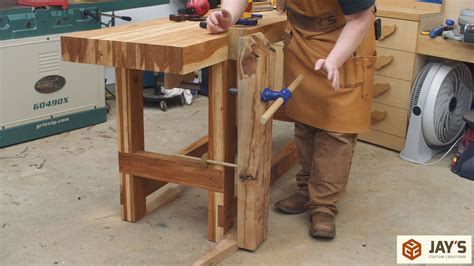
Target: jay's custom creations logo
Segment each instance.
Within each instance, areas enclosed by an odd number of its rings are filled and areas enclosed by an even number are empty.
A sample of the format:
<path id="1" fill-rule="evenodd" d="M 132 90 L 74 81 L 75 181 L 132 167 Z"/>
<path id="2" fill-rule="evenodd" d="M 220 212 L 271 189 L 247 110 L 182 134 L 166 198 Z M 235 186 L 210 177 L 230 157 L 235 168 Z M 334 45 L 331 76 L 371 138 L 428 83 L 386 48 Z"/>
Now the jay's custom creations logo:
<path id="1" fill-rule="evenodd" d="M 418 242 L 412 239 L 410 239 L 410 240 L 404 243 L 403 242 L 402 248 L 403 246 L 402 252 L 403 256 L 411 260 L 413 260 L 421 256 L 422 252 L 422 245 Z"/>
<path id="2" fill-rule="evenodd" d="M 423 236 L 397 236 L 397 263 L 402 264 L 468 264 L 472 263 L 472 236 L 432 236 L 427 235 Z"/>

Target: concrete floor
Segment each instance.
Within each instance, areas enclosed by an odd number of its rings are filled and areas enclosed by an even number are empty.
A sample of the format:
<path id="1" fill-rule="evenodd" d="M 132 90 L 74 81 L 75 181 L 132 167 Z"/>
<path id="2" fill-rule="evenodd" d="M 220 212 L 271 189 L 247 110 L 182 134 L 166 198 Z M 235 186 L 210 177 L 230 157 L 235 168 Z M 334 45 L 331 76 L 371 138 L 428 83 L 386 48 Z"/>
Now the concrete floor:
<path id="1" fill-rule="evenodd" d="M 190 265 L 213 244 L 206 240 L 207 228 L 207 193 L 201 190 L 182 187 L 183 195 L 135 224 L 120 221 L 115 113 L 111 113 L 107 123 L 18 145 L 0 150 L 0 264 L 175 264 Z M 396 264 L 396 235 L 403 234 L 474 234 L 474 183 L 451 174 L 446 160 L 437 166 L 423 167 L 400 161 L 397 153 L 360 142 L 356 150 L 347 196 L 339 205 L 340 213 L 337 219 L 337 238 L 332 241 L 317 241 L 308 236 L 309 219 L 307 215 L 289 216 L 270 210 L 268 239 L 256 253 L 240 251 L 225 260 L 222 264 L 301 264 L 305 265 L 324 264 Z M 157 108 L 145 108 L 147 150 L 171 153 L 207 134 L 207 99 L 200 96 L 192 106 L 175 107 L 164 113 Z M 294 192 L 295 182 L 292 177 L 298 171 L 296 166 L 272 187 L 270 198 L 271 203 Z M 292 137 L 291 125 L 277 124 L 274 134 L 280 146 Z"/>

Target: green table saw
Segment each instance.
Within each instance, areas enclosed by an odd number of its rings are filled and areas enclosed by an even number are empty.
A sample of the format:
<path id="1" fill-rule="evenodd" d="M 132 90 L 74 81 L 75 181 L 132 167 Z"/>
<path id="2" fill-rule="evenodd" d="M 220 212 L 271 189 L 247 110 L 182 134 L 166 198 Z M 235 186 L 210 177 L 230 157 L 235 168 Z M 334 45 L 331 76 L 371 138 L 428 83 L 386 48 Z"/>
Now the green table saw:
<path id="1" fill-rule="evenodd" d="M 0 0 L 0 148 L 11 145 L 95 124 L 106 122 L 104 67 L 70 63 L 61 61 L 60 33 L 97 29 L 102 27 L 101 15 L 105 12 L 164 4 L 168 4 L 170 0 L 118 0 L 114 1 L 80 0 L 69 0 L 66 8 L 58 6 L 30 7 L 17 5 L 17 0 Z"/>

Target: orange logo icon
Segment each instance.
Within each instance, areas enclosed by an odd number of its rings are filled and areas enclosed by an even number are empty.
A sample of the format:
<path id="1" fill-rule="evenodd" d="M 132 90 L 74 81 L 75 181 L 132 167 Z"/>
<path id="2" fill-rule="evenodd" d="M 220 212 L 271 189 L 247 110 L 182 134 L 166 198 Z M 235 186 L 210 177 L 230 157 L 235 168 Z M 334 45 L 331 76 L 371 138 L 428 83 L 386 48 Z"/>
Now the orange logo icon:
<path id="1" fill-rule="evenodd" d="M 422 255 L 422 245 L 418 242 L 413 239 L 411 239 L 402 244 L 402 255 L 411 260 L 413 260 L 417 258 Z"/>

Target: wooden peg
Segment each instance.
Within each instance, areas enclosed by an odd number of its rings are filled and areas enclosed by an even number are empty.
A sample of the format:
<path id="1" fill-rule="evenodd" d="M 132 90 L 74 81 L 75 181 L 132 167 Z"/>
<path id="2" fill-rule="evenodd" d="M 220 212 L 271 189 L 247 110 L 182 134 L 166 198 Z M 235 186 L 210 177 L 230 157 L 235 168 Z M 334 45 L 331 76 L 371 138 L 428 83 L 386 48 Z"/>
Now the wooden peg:
<path id="1" fill-rule="evenodd" d="M 371 115 L 371 124 L 373 125 L 382 121 L 387 117 L 387 111 L 382 111 L 384 112 L 378 111 L 373 111 Z"/>
<path id="2" fill-rule="evenodd" d="M 387 25 L 382 27 L 382 34 L 380 38 L 379 37 L 379 41 L 382 41 L 396 32 L 397 29 L 397 25 Z"/>
<path id="3" fill-rule="evenodd" d="M 379 56 L 376 61 L 375 66 L 374 66 L 376 70 L 380 70 L 393 62 L 393 56 Z"/>
<path id="4" fill-rule="evenodd" d="M 378 97 L 382 95 L 388 91 L 391 87 L 390 83 L 378 83 L 374 85 L 374 91 L 373 98 Z"/>

